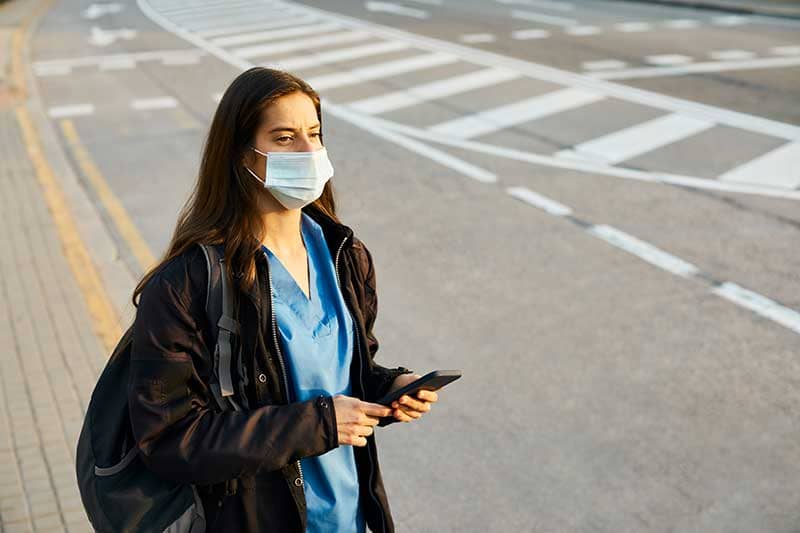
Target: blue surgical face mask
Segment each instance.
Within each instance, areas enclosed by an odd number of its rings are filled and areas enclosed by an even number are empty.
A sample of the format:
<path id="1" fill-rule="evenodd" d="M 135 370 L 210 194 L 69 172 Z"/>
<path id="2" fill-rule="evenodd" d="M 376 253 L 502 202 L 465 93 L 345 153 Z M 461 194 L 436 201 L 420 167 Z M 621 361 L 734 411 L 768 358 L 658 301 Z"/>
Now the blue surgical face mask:
<path id="1" fill-rule="evenodd" d="M 262 152 L 251 146 L 252 150 L 266 158 L 265 179 L 263 180 L 254 172 L 245 166 L 246 170 L 263 184 L 283 206 L 289 209 L 301 208 L 319 198 L 327 182 L 333 175 L 333 168 L 325 147 L 312 152 Z"/>

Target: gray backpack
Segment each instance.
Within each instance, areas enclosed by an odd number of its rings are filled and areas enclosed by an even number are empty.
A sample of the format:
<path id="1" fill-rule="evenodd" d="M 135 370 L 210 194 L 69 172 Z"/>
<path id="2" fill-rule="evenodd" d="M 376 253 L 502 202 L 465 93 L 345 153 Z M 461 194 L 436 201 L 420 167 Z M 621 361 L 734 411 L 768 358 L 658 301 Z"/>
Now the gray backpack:
<path id="1" fill-rule="evenodd" d="M 124 334 L 114 350 L 96 384 L 85 416 L 77 447 L 76 471 L 83 506 L 95 531 L 112 533 L 135 532 L 160 533 L 204 533 L 206 529 L 205 512 L 196 486 L 161 478 L 147 468 L 139 458 L 130 422 L 127 398 L 132 326 Z M 214 360 L 214 370 L 209 387 L 219 410 L 239 410 L 248 408 L 245 392 L 247 377 L 240 350 L 237 355 L 238 380 L 234 385 L 231 372 L 233 339 L 239 332 L 239 323 L 234 317 L 234 297 L 225 274 L 224 253 L 221 245 L 202 245 L 208 268 L 207 315 L 218 327 Z M 239 402 L 234 400 L 234 387 L 237 387 Z M 236 487 L 235 480 L 231 480 L 231 486 Z M 226 482 L 226 493 L 230 493 Z"/>

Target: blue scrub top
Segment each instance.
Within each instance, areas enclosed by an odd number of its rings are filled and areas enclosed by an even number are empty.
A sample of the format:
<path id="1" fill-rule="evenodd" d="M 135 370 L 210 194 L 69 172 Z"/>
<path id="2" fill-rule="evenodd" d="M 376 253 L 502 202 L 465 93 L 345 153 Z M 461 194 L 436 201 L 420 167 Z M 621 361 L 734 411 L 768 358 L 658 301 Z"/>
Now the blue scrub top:
<path id="1" fill-rule="evenodd" d="M 308 256 L 310 298 L 307 297 L 280 261 L 266 246 L 262 247 L 268 259 L 272 280 L 276 318 L 280 333 L 281 347 L 291 384 L 292 401 L 300 402 L 315 398 L 321 394 L 333 396 L 337 394 L 351 395 L 350 371 L 354 342 L 353 322 L 337 283 L 334 263 L 321 228 L 311 217 L 301 211 L 301 232 Z M 361 533 L 366 531 L 365 520 L 359 504 L 359 487 L 353 446 L 342 445 L 322 455 L 301 459 L 307 505 L 307 529 L 308 533 L 351 531 Z"/>

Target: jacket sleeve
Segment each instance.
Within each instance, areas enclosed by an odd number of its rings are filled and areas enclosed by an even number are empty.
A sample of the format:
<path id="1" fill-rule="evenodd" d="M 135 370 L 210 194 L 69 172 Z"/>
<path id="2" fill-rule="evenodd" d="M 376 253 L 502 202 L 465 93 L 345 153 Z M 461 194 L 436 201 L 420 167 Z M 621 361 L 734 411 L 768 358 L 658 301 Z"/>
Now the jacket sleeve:
<path id="1" fill-rule="evenodd" d="M 359 261 L 359 267 L 363 268 L 364 290 L 365 299 L 364 310 L 365 327 L 370 365 L 370 370 L 366 379 L 366 401 L 376 401 L 385 395 L 389 390 L 396 377 L 403 374 L 413 373 L 413 371 L 402 366 L 390 368 L 382 366 L 374 362 L 374 358 L 379 346 L 379 342 L 373 333 L 373 326 L 376 319 L 378 306 L 376 284 L 376 277 L 373 260 L 370 252 L 362 242 L 361 246 L 364 252 L 365 261 Z M 385 426 L 398 421 L 392 417 L 382 418 L 378 425 Z"/>
<path id="2" fill-rule="evenodd" d="M 332 398 L 326 396 L 287 405 L 268 405 L 252 410 L 218 412 L 211 408 L 208 389 L 197 373 L 197 367 L 210 365 L 207 350 L 199 339 L 196 322 L 179 293 L 168 280 L 156 274 L 142 292 L 133 331 L 128 397 L 132 430 L 144 464 L 158 475 L 184 483 L 205 484 L 217 483 L 245 475 L 253 475 L 259 470 L 276 470 L 300 458 L 320 455 L 338 446 L 338 435 Z"/>

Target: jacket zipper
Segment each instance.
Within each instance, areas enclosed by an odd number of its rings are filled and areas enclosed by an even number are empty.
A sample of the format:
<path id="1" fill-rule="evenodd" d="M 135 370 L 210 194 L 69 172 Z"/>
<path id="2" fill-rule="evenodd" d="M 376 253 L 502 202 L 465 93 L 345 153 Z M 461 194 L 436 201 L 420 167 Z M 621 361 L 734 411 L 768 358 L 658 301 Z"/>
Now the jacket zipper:
<path id="1" fill-rule="evenodd" d="M 382 531 L 386 531 L 385 519 L 383 509 L 380 503 L 374 493 L 372 487 L 372 483 L 374 468 L 373 462 L 369 447 L 367 445 L 367 454 L 369 461 L 370 467 L 368 479 L 368 492 L 377 506 L 381 517 Z M 354 329 L 355 333 L 355 342 L 358 353 L 359 363 L 359 379 L 362 393 L 365 391 L 363 380 L 363 365 L 362 354 L 360 346 L 360 332 L 354 317 L 351 312 L 351 319 L 355 325 Z M 335 272 L 338 285 L 344 300 L 344 294 L 341 287 L 338 268 L 339 260 L 339 256 L 342 249 L 349 236 L 346 236 L 339 246 L 335 258 Z"/>
<path id="2" fill-rule="evenodd" d="M 272 322 L 273 338 L 281 369 L 287 404 L 290 403 L 290 398 L 287 374 L 279 344 L 277 334 L 276 318 L 274 305 L 272 284 L 271 279 L 271 272 L 268 265 L 267 266 L 270 297 L 271 316 Z M 302 486 L 304 486 L 304 478 L 300 460 L 296 461 Z M 265 252 L 265 257 L 269 263 L 268 257 Z"/>

